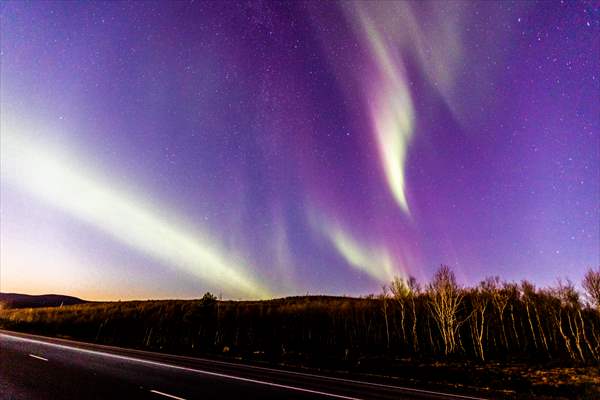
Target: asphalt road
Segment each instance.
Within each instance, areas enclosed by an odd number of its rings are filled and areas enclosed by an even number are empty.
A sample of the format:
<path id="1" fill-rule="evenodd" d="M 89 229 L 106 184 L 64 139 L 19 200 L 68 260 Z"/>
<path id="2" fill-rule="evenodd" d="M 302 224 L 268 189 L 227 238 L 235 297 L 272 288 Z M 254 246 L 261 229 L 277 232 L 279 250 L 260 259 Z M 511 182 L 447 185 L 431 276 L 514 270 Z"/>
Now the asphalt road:
<path id="1" fill-rule="evenodd" d="M 170 355 L 83 343 L 4 331 L 0 331 L 0 399 L 22 400 L 69 399 L 152 399 L 156 400 L 179 399 L 240 399 L 244 400 L 261 399 L 468 399 L 473 398 L 351 380 L 203 359 Z"/>

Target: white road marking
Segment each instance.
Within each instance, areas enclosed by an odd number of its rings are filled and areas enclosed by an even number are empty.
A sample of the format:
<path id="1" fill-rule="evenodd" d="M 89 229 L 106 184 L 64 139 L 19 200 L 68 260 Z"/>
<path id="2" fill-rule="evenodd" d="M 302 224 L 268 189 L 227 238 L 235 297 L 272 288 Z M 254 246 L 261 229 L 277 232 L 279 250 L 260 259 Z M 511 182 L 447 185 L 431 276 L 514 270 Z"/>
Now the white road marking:
<path id="1" fill-rule="evenodd" d="M 157 353 L 149 351 L 129 349 L 115 346 L 96 344 L 90 344 L 96 347 L 114 351 L 130 351 L 141 354 L 148 354 L 148 356 L 163 355 L 169 356 L 177 359 L 195 361 L 199 361 L 222 365 L 252 369 L 269 371 L 274 373 L 296 375 L 317 378 L 317 379 L 337 381 L 358 385 L 372 386 L 412 392 L 436 395 L 471 400 L 486 400 L 485 398 L 440 392 L 386 384 L 377 383 L 315 374 L 303 372 L 291 371 L 245 364 L 214 360 L 197 357 Z M 19 338 L 24 340 L 51 345 L 53 343 L 17 337 L 0 330 L 0 336 L 6 336 L 10 338 Z M 70 340 L 51 338 L 60 341 L 68 342 Z M 79 342 L 83 345 L 91 343 Z M 75 348 L 68 346 L 64 346 L 68 348 Z"/>
<path id="2" fill-rule="evenodd" d="M 114 354 L 101 352 L 93 350 L 77 348 L 64 345 L 40 341 L 32 339 L 12 336 L 0 334 L 0 336 L 8 336 L 12 339 L 20 341 L 30 342 L 73 351 L 105 357 L 133 362 L 165 368 L 169 368 L 179 370 L 212 376 L 273 387 L 314 394 L 334 398 L 348 400 L 364 400 L 360 398 L 346 396 L 303 388 L 247 378 L 208 371 L 147 360 Z"/>
<path id="3" fill-rule="evenodd" d="M 50 346 L 102 356 L 110 357 L 158 366 L 217 376 L 255 383 L 301 391 L 349 400 L 363 400 L 361 399 L 327 393 L 323 393 L 306 389 L 277 384 L 269 382 L 257 381 L 247 378 L 238 377 L 185 367 L 120 355 L 93 350 L 86 349 L 32 339 L 15 336 L 2 332 L 0 336 L 4 336 L 10 339 L 25 341 Z M 373 386 L 418 393 L 429 394 L 440 396 L 447 396 L 452 398 L 474 400 L 485 400 L 484 398 L 453 394 L 413 388 L 347 379 L 300 372 L 280 370 L 269 368 L 233 363 L 229 363 L 221 361 L 182 356 L 174 356 L 177 358 L 188 359 L 192 361 L 197 360 L 238 367 L 267 370 L 282 374 L 291 374 L 349 383 L 359 385 Z M 111 346 L 96 345 L 99 347 L 104 347 L 118 351 L 128 349 Z M 152 352 L 139 351 L 139 352 L 153 355 Z"/>
<path id="4" fill-rule="evenodd" d="M 185 400 L 184 398 L 172 395 L 162 392 L 155 390 L 150 390 L 150 392 L 156 394 L 164 396 L 170 398 L 178 400 Z"/>
<path id="5" fill-rule="evenodd" d="M 30 357 L 44 361 L 48 362 L 48 359 L 32 354 L 28 354 Z"/>

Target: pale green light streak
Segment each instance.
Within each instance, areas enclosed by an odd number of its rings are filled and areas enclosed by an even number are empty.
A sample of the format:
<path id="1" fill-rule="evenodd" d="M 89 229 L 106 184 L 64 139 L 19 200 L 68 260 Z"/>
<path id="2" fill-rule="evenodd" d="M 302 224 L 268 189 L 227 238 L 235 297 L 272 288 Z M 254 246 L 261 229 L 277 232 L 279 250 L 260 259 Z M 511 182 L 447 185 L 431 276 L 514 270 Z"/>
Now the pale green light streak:
<path id="1" fill-rule="evenodd" d="M 386 283 L 391 281 L 394 275 L 394 264 L 392 259 L 388 253 L 383 249 L 370 249 L 363 246 L 340 229 L 332 229 L 330 239 L 338 252 L 350 265 L 380 282 Z"/>
<path id="2" fill-rule="evenodd" d="M 129 197 L 98 181 L 80 165 L 69 164 L 62 161 L 57 154 L 52 154 L 49 149 L 41 148 L 24 138 L 22 131 L 6 124 L 3 117 L 1 140 L 2 180 L 24 189 L 38 198 L 99 229 L 138 251 L 193 275 L 202 281 L 230 294 L 256 298 L 264 298 L 270 295 L 264 287 L 239 268 L 240 263 L 209 240 L 189 233 L 157 215 L 158 214 Z"/>
<path id="3" fill-rule="evenodd" d="M 313 210 L 309 215 L 309 219 L 312 225 L 322 233 L 332 245 L 339 255 L 347 262 L 349 266 L 367 275 L 378 282 L 384 283 L 388 283 L 392 280 L 394 276 L 405 276 L 405 271 L 403 266 L 399 266 L 397 261 L 385 247 L 366 244 L 362 243 L 349 233 L 337 223 Z"/>
<path id="4" fill-rule="evenodd" d="M 359 18 L 366 33 L 370 49 L 377 63 L 379 77 L 371 103 L 371 113 L 376 132 L 376 137 L 382 165 L 389 188 L 397 204 L 405 213 L 410 214 L 409 206 L 406 194 L 405 167 L 408 146 L 413 134 L 413 124 L 414 112 L 410 94 L 405 82 L 403 69 L 401 63 L 395 62 L 392 49 L 388 47 L 374 25 L 363 13 Z"/>

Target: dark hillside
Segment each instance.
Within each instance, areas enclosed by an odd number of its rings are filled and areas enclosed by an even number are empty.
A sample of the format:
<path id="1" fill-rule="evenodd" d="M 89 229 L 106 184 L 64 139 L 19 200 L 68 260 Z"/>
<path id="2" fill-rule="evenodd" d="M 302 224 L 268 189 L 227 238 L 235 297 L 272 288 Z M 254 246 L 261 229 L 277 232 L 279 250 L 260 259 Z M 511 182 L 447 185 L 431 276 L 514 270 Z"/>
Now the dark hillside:
<path id="1" fill-rule="evenodd" d="M 12 293 L 0 293 L 0 308 L 28 308 L 51 307 L 73 305 L 86 303 L 86 301 L 76 297 L 52 294 L 38 295 L 31 295 Z"/>

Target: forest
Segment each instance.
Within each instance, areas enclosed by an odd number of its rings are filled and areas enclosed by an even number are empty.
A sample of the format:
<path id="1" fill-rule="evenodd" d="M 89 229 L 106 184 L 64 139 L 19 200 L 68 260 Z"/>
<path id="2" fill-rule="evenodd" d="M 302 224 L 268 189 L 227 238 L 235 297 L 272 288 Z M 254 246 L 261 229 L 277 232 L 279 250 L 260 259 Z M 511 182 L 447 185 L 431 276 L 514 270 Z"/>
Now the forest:
<path id="1" fill-rule="evenodd" d="M 207 293 L 199 300 L 134 301 L 94 303 L 57 307 L 10 309 L 0 310 L 0 328 L 71 338 L 105 344 L 193 355 L 214 355 L 336 369 L 351 369 L 359 365 L 375 373 L 384 371 L 395 360 L 418 362 L 507 363 L 521 362 L 528 365 L 583 366 L 597 368 L 600 360 L 600 269 L 590 269 L 581 283 L 582 294 L 571 281 L 558 281 L 554 287 L 540 288 L 529 282 L 503 282 L 497 277 L 486 279 L 474 287 L 461 286 L 450 268 L 442 265 L 427 284 L 421 284 L 413 278 L 396 278 L 378 294 L 359 298 L 323 296 L 307 296 L 258 301 L 225 301 Z"/>

